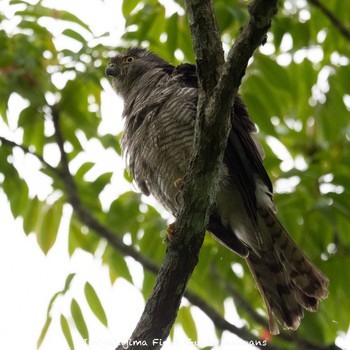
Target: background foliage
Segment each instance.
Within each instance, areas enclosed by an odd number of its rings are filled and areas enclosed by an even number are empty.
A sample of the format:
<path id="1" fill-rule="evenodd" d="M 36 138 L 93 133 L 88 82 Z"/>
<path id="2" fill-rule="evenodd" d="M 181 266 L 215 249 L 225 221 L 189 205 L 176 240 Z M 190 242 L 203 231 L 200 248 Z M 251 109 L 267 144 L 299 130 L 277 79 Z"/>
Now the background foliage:
<path id="1" fill-rule="evenodd" d="M 306 1 L 280 1 L 280 9 L 274 21 L 266 44 L 254 57 L 241 87 L 241 93 L 259 129 L 266 154 L 265 164 L 276 187 L 275 199 L 281 221 L 310 258 L 330 277 L 330 295 L 316 314 L 306 314 L 297 336 L 319 344 L 334 343 L 338 333 L 348 331 L 350 320 L 350 302 L 347 295 L 350 286 L 350 251 L 350 199 L 349 194 L 350 124 L 350 71 L 349 67 L 350 43 L 317 7 Z M 38 244 L 45 254 L 55 243 L 63 212 L 69 198 L 56 158 L 51 155 L 59 150 L 53 124 L 54 111 L 59 111 L 61 132 L 69 162 L 73 162 L 84 150 L 87 140 L 96 139 L 100 146 L 120 157 L 119 135 L 101 134 L 98 130 L 101 119 L 101 95 L 105 64 L 116 49 L 136 45 L 146 46 L 174 64 L 184 61 L 195 62 L 183 2 L 179 0 L 167 4 L 153 0 L 124 0 L 122 7 L 127 27 L 118 48 L 106 47 L 103 43 L 103 36 L 96 38 L 88 26 L 71 13 L 45 7 L 42 3 L 12 0 L 10 6 L 15 13 L 13 30 L 0 25 L 0 114 L 4 122 L 21 135 L 18 147 L 6 141 L 0 132 L 0 187 L 7 197 L 14 217 L 22 220 L 25 234 L 36 234 Z M 95 218 L 121 238 L 127 237 L 142 255 L 160 265 L 164 251 L 162 241 L 167 223 L 153 207 L 144 203 L 141 195 L 128 191 L 117 198 L 106 209 L 101 200 L 101 194 L 110 183 L 112 172 L 101 173 L 94 181 L 86 181 L 86 174 L 97 165 L 88 160 L 73 174 L 81 203 Z M 264 334 L 265 327 L 254 319 L 255 312 L 265 308 L 244 261 L 220 246 L 208 235 L 202 248 L 199 263 L 188 287 L 223 315 L 225 298 L 233 298 L 237 309 L 249 330 Z M 68 252 L 72 256 L 78 248 L 95 255 L 102 250 L 101 259 L 108 266 L 112 284 L 119 277 L 134 283 L 123 253 L 106 244 L 100 233 L 88 228 L 74 212 L 70 219 Z M 230 44 L 248 17 L 247 2 L 214 0 L 215 9 L 225 47 Z M 52 192 L 45 198 L 39 198 L 28 186 L 16 158 L 19 153 L 35 153 L 43 161 L 41 170 L 51 181 Z M 71 332 L 77 332 L 85 339 L 90 338 L 79 300 L 71 300 L 71 323 L 62 314 L 60 323 L 70 348 L 74 348 Z M 104 310 L 93 286 L 86 280 L 84 292 L 89 306 L 101 323 L 108 326 L 108 310 Z M 197 330 L 189 306 L 182 306 L 177 321 L 192 340 L 197 339 Z M 350 2 L 330 0 L 326 5 L 346 27 L 350 28 Z M 67 292 L 75 275 L 70 273 L 63 289 L 54 295 L 48 308 L 47 319 L 37 345 L 42 342 L 52 320 L 50 310 L 57 297 Z M 21 111 L 18 120 L 9 118 L 8 100 L 16 93 L 25 101 L 26 107 Z M 141 290 L 146 300 L 154 283 L 154 275 L 146 269 Z M 64 36 L 78 43 L 79 49 L 57 48 L 56 35 Z M 44 23 L 48 18 L 62 27 L 58 34 Z M 271 343 L 288 347 L 286 341 L 275 337 Z M 6 23 L 7 17 L 0 13 L 0 20 Z M 252 308 L 244 307 L 243 298 Z"/>

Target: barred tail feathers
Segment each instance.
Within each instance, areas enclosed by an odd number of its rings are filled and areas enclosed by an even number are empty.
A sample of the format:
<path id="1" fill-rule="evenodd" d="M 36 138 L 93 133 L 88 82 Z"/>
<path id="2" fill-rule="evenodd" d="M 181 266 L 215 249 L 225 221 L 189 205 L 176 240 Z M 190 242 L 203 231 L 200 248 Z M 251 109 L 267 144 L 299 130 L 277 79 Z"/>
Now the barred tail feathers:
<path id="1" fill-rule="evenodd" d="M 265 210 L 259 209 L 260 229 L 269 231 L 267 233 L 272 237 L 273 245 L 270 249 L 258 251 L 250 249 L 249 255 L 246 259 L 248 265 L 255 278 L 258 287 L 262 295 L 266 305 L 269 317 L 269 326 L 271 334 L 278 334 L 279 332 L 276 320 L 285 328 L 296 330 L 299 325 L 304 313 L 303 309 L 316 312 L 319 302 L 327 297 L 328 293 L 327 287 L 329 282 L 327 278 L 303 253 L 296 245 L 275 216 L 271 210 Z"/>

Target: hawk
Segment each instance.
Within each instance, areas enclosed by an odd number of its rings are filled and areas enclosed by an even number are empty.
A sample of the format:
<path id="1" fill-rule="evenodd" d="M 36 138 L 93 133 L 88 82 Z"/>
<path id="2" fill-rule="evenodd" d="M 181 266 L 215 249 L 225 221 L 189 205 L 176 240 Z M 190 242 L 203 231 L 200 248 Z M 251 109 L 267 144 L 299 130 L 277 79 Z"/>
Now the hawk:
<path id="1" fill-rule="evenodd" d="M 277 218 L 272 196 L 273 188 L 262 161 L 263 153 L 262 147 L 254 135 L 256 129 L 241 98 L 237 95 L 231 113 L 232 125 L 224 156 L 214 208 L 209 220 L 208 231 L 221 243 L 244 258 L 250 269 L 266 305 L 269 317 L 269 329 L 272 334 L 279 334 L 277 321 L 286 329 L 297 330 L 305 310 L 316 311 L 320 301 L 328 296 L 328 279 L 304 254 L 296 245 Z M 111 59 L 106 69 L 106 74 L 112 78 L 112 86 L 123 99 L 125 124 L 122 140 L 122 147 L 127 157 L 130 170 L 140 190 L 147 196 L 151 194 L 176 217 L 181 202 L 178 198 L 179 191 L 176 181 L 184 176 L 187 170 L 192 153 L 198 93 L 198 84 L 195 65 L 185 63 L 175 67 L 152 52 L 141 48 L 131 48 Z"/>

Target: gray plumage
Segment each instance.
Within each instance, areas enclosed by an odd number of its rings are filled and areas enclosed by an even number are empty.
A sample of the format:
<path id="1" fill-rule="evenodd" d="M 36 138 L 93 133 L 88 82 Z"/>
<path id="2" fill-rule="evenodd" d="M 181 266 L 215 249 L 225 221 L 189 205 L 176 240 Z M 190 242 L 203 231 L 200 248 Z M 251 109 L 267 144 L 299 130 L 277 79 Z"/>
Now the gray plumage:
<path id="1" fill-rule="evenodd" d="M 255 127 L 238 95 L 232 110 L 232 126 L 225 153 L 215 208 L 210 218 L 208 229 L 221 243 L 245 258 L 266 304 L 269 317 L 269 325 L 271 333 L 278 334 L 277 319 L 284 328 L 297 329 L 303 316 L 303 310 L 316 311 L 319 301 L 327 297 L 328 280 L 323 274 L 302 252 L 295 244 L 275 216 L 275 209 L 272 198 L 272 185 L 262 163 L 263 153 L 261 145 L 254 136 Z M 127 158 L 130 170 L 136 182 L 144 194 L 154 196 L 170 211 L 176 216 L 180 204 L 178 188 L 173 183 L 178 179 L 183 178 L 187 170 L 192 151 L 198 92 L 196 69 L 195 65 L 185 64 L 175 67 L 149 51 L 138 48 L 131 48 L 112 59 L 106 70 L 106 74 L 112 77 L 112 85 L 124 101 L 125 128 L 122 140 L 122 145 Z"/>

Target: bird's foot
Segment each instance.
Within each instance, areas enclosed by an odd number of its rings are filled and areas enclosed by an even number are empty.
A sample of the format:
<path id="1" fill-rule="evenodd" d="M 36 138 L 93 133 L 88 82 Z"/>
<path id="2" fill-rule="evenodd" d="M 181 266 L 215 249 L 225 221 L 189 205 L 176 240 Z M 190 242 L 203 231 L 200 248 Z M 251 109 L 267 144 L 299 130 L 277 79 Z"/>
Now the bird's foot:
<path id="1" fill-rule="evenodd" d="M 168 226 L 167 231 L 167 240 L 171 242 L 172 243 L 174 243 L 176 240 L 174 236 L 175 230 L 176 221 L 172 223 Z"/>
<path id="2" fill-rule="evenodd" d="M 183 201 L 183 197 L 184 179 L 182 178 L 178 178 L 174 181 L 174 185 L 178 191 L 175 196 L 175 200 L 178 205 L 181 206 Z"/>
<path id="3" fill-rule="evenodd" d="M 182 191 L 184 186 L 184 179 L 182 178 L 177 178 L 174 182 L 174 186 L 180 191 Z"/>

